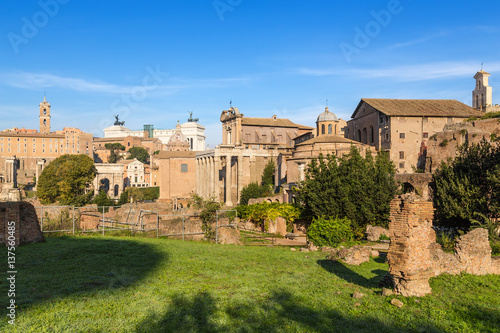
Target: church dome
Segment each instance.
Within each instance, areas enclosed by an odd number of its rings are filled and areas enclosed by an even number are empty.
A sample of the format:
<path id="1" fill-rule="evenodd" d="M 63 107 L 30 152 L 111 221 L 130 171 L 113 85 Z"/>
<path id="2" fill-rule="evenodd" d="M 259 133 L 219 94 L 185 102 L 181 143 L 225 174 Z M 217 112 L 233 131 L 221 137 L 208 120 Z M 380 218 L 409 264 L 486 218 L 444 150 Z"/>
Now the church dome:
<path id="1" fill-rule="evenodd" d="M 328 107 L 326 107 L 324 112 L 319 115 L 317 119 L 317 122 L 330 121 L 338 121 L 338 117 L 333 113 L 328 110 Z"/>

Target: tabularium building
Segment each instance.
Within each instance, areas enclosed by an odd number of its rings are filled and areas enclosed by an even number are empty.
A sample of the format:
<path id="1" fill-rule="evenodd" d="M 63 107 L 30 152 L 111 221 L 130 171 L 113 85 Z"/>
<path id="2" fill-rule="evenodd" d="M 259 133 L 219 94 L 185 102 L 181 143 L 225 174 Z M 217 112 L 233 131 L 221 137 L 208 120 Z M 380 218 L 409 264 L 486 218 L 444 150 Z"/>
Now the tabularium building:
<path id="1" fill-rule="evenodd" d="M 17 183 L 34 186 L 43 168 L 56 158 L 65 154 L 84 154 L 93 159 L 92 142 L 92 134 L 84 132 L 77 128 L 69 127 L 64 127 L 62 131 L 51 131 L 51 106 L 44 96 L 44 101 L 39 104 L 39 112 L 40 130 L 30 129 L 20 129 L 16 128 L 4 130 L 0 132 L 0 181 L 5 182 L 5 160 L 15 157 L 18 161 L 17 170 Z"/>

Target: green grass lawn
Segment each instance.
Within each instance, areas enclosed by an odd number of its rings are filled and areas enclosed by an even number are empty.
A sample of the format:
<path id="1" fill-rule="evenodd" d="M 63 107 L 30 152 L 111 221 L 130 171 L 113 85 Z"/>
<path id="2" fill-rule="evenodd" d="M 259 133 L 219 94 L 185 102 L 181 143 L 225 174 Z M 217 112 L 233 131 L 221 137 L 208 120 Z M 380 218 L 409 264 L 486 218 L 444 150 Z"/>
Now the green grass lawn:
<path id="1" fill-rule="evenodd" d="M 405 303 L 401 310 L 388 303 L 396 296 L 382 297 L 377 283 L 389 268 L 381 257 L 359 266 L 347 266 L 325 260 L 325 253 L 292 252 L 288 248 L 247 246 L 243 247 L 160 239 L 113 237 L 64 237 L 60 238 L 48 238 L 46 243 L 26 245 L 17 249 L 17 324 L 15 328 L 7 324 L 6 310 L 7 306 L 5 268 L 0 282 L 2 317 L 0 331 L 13 332 L 407 332 L 497 332 L 500 327 L 500 276 L 445 275 L 431 280 L 433 294 L 422 298 L 396 297 Z M 365 297 L 359 300 L 351 298 L 352 292 L 363 292 Z M 6 250 L 1 248 L 1 255 L 6 259 Z"/>

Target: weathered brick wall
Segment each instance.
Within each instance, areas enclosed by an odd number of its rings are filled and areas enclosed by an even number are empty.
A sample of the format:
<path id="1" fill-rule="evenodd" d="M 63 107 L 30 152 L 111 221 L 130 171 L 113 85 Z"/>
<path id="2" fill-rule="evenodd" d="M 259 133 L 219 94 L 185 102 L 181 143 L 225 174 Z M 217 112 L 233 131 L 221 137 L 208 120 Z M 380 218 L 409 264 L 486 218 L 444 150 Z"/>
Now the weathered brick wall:
<path id="1" fill-rule="evenodd" d="M 389 234 L 391 241 L 387 258 L 390 266 L 389 272 L 393 278 L 396 291 L 405 296 L 422 296 L 432 291 L 428 281 L 433 276 L 433 261 L 431 253 L 431 246 L 435 241 L 435 233 L 432 227 L 432 223 L 434 210 L 431 202 L 420 200 L 416 197 L 412 196 L 402 196 L 391 201 L 391 213 L 389 227 Z"/>
<path id="2" fill-rule="evenodd" d="M 465 272 L 476 275 L 495 274 L 500 274 L 500 259 L 492 259 L 487 230 L 481 228 L 475 229 L 457 240 L 454 254 L 445 253 L 436 241 L 436 235 L 432 227 L 434 211 L 433 203 L 412 195 L 402 195 L 391 201 L 391 208 L 389 230 L 391 241 L 388 254 L 389 272 L 392 276 L 396 292 L 405 296 L 422 296 L 431 292 L 428 280 L 432 277 L 445 273 L 456 275 Z"/>
<path id="3" fill-rule="evenodd" d="M 39 225 L 36 212 L 34 208 L 30 203 L 24 202 L 0 202 L 0 243 L 7 244 L 8 236 L 8 225 L 11 221 L 15 222 L 15 242 L 16 246 L 36 242 L 43 242 L 44 238 Z"/>

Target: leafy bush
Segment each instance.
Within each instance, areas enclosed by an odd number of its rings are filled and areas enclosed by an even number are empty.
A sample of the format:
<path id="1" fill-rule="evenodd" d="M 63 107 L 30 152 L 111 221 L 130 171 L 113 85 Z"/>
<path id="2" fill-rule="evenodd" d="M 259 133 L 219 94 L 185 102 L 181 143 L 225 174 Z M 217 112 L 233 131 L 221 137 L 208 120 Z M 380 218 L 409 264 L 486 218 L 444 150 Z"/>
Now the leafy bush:
<path id="1" fill-rule="evenodd" d="M 248 205 L 249 198 L 250 199 L 263 197 L 265 192 L 265 189 L 257 183 L 255 182 L 256 183 L 251 183 L 244 187 L 242 189 L 240 193 L 240 205 Z"/>
<path id="2" fill-rule="evenodd" d="M 335 218 L 331 217 L 327 219 L 320 217 L 314 219 L 307 232 L 308 239 L 316 246 L 330 246 L 335 247 L 344 242 L 353 241 L 354 235 L 351 226 L 351 221 L 346 218 Z"/>
<path id="3" fill-rule="evenodd" d="M 238 216 L 242 219 L 248 219 L 258 226 L 262 227 L 264 231 L 268 231 L 269 221 L 274 221 L 278 217 L 283 217 L 287 223 L 287 231 L 293 231 L 293 221 L 300 216 L 300 209 L 292 204 L 271 203 L 263 202 L 265 203 L 255 204 L 247 206 L 243 205 L 237 206 Z"/>
<path id="4" fill-rule="evenodd" d="M 193 206 L 197 209 L 201 209 L 199 215 L 202 222 L 202 228 L 205 234 L 205 238 L 208 240 L 215 240 L 215 230 L 210 225 L 216 221 L 216 212 L 221 208 L 221 204 L 214 199 L 216 198 L 210 198 L 206 200 L 196 194 L 192 194 Z"/>
<path id="5" fill-rule="evenodd" d="M 448 252 L 454 252 L 455 243 L 456 237 L 457 236 L 452 233 L 448 232 L 442 232 L 436 235 L 436 242 L 442 246 L 443 251 Z"/>

